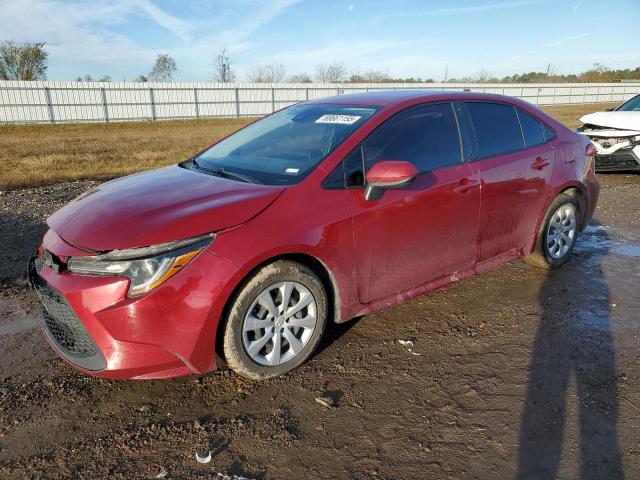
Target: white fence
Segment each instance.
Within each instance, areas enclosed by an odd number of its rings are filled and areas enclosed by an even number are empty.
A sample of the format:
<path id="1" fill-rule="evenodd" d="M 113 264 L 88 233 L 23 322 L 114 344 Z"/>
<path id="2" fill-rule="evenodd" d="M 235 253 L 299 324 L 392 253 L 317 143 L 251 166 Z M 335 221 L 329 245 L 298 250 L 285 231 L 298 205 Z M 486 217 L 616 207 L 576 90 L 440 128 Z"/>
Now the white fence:
<path id="1" fill-rule="evenodd" d="M 0 123 L 57 123 L 121 121 L 260 116 L 301 101 L 349 93 L 396 89 L 467 90 L 503 94 L 518 97 L 538 105 L 621 102 L 640 92 L 640 83 L 613 83 L 591 84 L 570 83 L 558 84 L 470 84 L 434 83 L 321 84 L 197 83 L 156 83 L 17 81 L 0 81 Z"/>

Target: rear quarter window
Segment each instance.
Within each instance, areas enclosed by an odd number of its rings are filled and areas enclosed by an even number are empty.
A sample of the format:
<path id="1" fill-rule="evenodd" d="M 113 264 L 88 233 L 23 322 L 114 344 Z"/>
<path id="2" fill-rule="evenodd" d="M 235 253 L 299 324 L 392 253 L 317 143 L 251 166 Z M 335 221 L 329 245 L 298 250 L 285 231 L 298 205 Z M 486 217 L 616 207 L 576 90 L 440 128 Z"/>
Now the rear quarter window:
<path id="1" fill-rule="evenodd" d="M 516 108 L 517 114 L 522 128 L 522 132 L 524 136 L 525 144 L 527 148 L 545 143 L 546 139 L 543 123 L 532 115 L 519 108 Z"/>
<path id="2" fill-rule="evenodd" d="M 544 126 L 545 138 L 547 142 L 553 140 L 557 136 L 555 131 L 548 126 L 549 125 L 544 124 Z"/>
<path id="3" fill-rule="evenodd" d="M 478 144 L 478 157 L 483 158 L 512 152 L 524 148 L 523 136 L 514 106 L 499 103 L 479 102 L 465 102 L 467 107 Z"/>

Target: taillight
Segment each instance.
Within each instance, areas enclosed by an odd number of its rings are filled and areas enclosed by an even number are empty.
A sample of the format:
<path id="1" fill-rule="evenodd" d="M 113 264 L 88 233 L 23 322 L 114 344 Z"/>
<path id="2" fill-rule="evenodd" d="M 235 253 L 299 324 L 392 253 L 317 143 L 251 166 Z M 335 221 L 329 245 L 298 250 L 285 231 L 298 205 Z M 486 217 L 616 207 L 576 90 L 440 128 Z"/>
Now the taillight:
<path id="1" fill-rule="evenodd" d="M 594 157 L 596 153 L 596 149 L 592 143 L 589 143 L 586 148 L 586 150 L 585 155 L 588 157 Z"/>

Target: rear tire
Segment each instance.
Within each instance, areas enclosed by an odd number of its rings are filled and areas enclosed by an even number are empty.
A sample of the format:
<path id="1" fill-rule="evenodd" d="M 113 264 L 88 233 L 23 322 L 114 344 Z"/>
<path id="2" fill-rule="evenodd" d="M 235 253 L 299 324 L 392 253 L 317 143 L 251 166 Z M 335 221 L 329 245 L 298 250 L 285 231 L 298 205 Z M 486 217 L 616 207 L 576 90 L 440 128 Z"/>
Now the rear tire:
<path id="1" fill-rule="evenodd" d="M 579 205 L 573 197 L 563 193 L 554 199 L 549 208 L 539 231 L 534 252 L 523 259 L 526 263 L 535 267 L 546 269 L 559 267 L 570 259 L 580 230 L 580 212 Z"/>
<path id="2" fill-rule="evenodd" d="M 230 368 L 242 376 L 252 379 L 265 379 L 282 375 L 296 368 L 309 358 L 317 346 L 323 334 L 327 318 L 327 295 L 320 279 L 310 268 L 292 261 L 280 260 L 264 267 L 247 280 L 234 299 L 226 319 L 223 344 L 224 357 Z"/>

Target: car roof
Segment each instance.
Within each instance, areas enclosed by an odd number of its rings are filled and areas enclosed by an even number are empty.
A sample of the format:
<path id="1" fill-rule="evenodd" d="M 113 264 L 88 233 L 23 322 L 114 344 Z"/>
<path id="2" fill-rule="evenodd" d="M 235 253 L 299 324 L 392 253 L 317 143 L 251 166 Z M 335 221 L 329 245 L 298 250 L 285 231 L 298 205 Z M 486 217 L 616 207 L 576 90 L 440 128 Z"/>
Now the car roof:
<path id="1" fill-rule="evenodd" d="M 391 107 L 398 104 L 411 103 L 418 103 L 442 100 L 495 100 L 504 101 L 512 103 L 520 103 L 517 99 L 503 95 L 462 91 L 433 90 L 427 89 L 402 89 L 398 90 L 387 90 L 339 95 L 313 100 L 308 103 L 347 105 L 361 105 L 387 107 Z"/>

